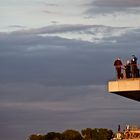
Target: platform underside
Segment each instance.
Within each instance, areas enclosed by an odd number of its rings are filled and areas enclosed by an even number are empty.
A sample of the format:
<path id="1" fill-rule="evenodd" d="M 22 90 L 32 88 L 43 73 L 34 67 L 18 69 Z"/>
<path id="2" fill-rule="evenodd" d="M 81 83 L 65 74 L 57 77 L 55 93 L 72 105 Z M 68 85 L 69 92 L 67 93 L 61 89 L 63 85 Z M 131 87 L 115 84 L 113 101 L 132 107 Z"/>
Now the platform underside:
<path id="1" fill-rule="evenodd" d="M 111 92 L 113 93 L 127 98 L 138 101 L 140 102 L 140 91 L 128 91 L 130 92 L 126 91 L 127 92 L 122 91 L 124 92 Z"/>

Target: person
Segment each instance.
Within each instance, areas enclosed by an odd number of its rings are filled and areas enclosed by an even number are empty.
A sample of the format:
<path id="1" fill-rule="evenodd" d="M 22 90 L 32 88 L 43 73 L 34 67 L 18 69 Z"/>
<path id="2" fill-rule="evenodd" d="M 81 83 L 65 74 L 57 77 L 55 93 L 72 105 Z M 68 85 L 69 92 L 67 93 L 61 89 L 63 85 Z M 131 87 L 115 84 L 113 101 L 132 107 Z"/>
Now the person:
<path id="1" fill-rule="evenodd" d="M 128 59 L 125 66 L 124 64 L 125 70 L 126 78 L 130 78 L 131 76 L 131 65 L 129 60 Z"/>
<path id="2" fill-rule="evenodd" d="M 117 74 L 117 78 L 120 79 L 122 78 L 121 68 L 122 64 L 121 59 L 119 57 L 114 61 L 114 65 L 116 69 Z"/>
<path id="3" fill-rule="evenodd" d="M 135 78 L 137 77 L 137 68 L 138 70 L 137 65 L 137 59 L 135 55 L 132 55 L 131 62 L 131 67 L 132 73 L 132 77 Z"/>

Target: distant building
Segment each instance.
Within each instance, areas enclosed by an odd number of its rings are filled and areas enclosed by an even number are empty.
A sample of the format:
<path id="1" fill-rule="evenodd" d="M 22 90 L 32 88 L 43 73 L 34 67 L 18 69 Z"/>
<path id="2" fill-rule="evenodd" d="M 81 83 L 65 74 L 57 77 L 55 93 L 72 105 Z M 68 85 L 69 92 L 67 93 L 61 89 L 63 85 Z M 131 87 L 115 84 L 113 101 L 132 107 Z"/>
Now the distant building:
<path id="1" fill-rule="evenodd" d="M 130 127 L 128 124 L 123 132 L 116 132 L 113 139 L 111 140 L 140 140 L 140 128 L 135 125 L 131 125 Z"/>

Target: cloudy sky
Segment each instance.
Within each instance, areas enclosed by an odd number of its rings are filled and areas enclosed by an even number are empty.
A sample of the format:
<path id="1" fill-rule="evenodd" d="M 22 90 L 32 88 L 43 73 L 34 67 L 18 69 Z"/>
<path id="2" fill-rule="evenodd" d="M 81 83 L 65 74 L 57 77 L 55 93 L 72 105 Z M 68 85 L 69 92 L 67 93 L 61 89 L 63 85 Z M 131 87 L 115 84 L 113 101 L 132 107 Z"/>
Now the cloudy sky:
<path id="1" fill-rule="evenodd" d="M 140 0 L 77 0 L 73 1 L 67 0 L 0 0 L 0 20 L 1 18 L 0 27 L 0 106 L 0 139 L 5 140 L 25 140 L 30 134 L 37 133 L 45 134 L 51 131 L 56 131 L 61 132 L 70 128 L 78 130 L 89 127 L 93 128 L 98 127 L 102 127 L 116 130 L 118 123 L 125 127 L 125 124 L 137 124 L 140 126 L 139 120 L 140 112 L 140 106 L 139 102 L 115 95 L 107 93 L 107 81 L 112 80 L 116 78 L 115 71 L 113 65 L 114 59 L 120 55 L 124 64 L 130 57 L 133 52 L 140 59 Z"/>

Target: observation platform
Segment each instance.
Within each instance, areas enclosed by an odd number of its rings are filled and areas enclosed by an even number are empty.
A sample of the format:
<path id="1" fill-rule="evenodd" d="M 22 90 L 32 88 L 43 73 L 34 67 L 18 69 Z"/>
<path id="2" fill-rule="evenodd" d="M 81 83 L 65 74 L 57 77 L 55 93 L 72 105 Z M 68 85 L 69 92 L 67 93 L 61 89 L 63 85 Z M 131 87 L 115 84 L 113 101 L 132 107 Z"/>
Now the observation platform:
<path id="1" fill-rule="evenodd" d="M 118 95 L 123 96 L 127 98 L 129 98 L 133 100 L 140 101 L 140 78 L 129 78 L 127 79 L 119 79 L 115 81 L 109 81 L 108 84 L 108 91 L 111 93 L 117 94 Z"/>

